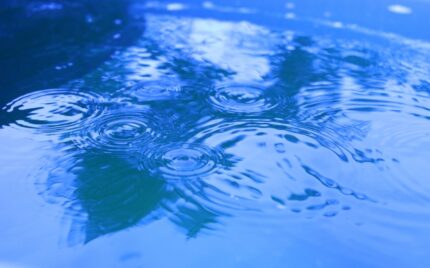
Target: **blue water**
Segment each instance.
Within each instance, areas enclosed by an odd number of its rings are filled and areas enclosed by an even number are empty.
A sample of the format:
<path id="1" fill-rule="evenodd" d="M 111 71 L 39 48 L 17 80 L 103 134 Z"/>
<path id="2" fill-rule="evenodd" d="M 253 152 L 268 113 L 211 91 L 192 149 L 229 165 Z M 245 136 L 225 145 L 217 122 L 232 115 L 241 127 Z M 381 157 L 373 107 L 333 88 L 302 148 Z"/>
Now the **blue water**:
<path id="1" fill-rule="evenodd" d="M 374 1 L 307 0 L 299 1 L 131 1 L 109 0 L 96 5 L 82 1 L 74 4 L 64 1 L 20 3 L 8 0 L 3 4 L 1 65 L 0 160 L 0 267 L 430 267 L 430 31 L 426 25 L 430 2 L 424 0 Z"/>

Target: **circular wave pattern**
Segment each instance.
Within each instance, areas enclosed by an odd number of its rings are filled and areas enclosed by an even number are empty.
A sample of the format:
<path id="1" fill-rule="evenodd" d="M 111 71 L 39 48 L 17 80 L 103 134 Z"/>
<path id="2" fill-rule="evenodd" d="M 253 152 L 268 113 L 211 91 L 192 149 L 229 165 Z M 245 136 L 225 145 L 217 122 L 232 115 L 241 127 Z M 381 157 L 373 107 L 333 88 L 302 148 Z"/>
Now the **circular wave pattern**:
<path id="1" fill-rule="evenodd" d="M 217 79 L 235 81 L 234 72 L 219 73 L 216 62 L 212 66 L 176 53 L 171 59 L 182 59 L 170 66 L 160 62 L 162 72 L 174 73 L 183 80 L 166 77 L 149 81 L 143 81 L 118 91 L 109 100 L 110 110 L 100 114 L 89 93 L 62 93 L 53 100 L 43 94 L 29 102 L 18 101 L 12 105 L 15 110 L 26 111 L 34 122 L 24 121 L 28 126 L 42 124 L 55 126 L 79 120 L 82 130 L 78 139 L 82 162 L 69 164 L 78 167 L 61 170 L 51 186 L 54 195 L 75 198 L 76 190 L 89 194 L 80 196 L 96 216 L 99 211 L 107 211 L 100 226 L 105 230 L 116 230 L 117 222 L 137 223 L 145 213 L 136 213 L 136 207 L 153 203 L 150 212 L 166 209 L 161 214 L 174 215 L 176 222 L 193 222 L 189 225 L 193 230 L 202 215 L 229 214 L 231 210 L 258 211 L 265 218 L 278 215 L 282 209 L 306 219 L 318 216 L 332 217 L 350 210 L 352 215 L 362 207 L 361 202 L 383 203 L 392 194 L 410 196 L 423 203 L 429 200 L 426 190 L 425 176 L 417 176 L 416 170 L 425 167 L 426 153 L 416 154 L 429 144 L 428 125 L 430 117 L 428 106 L 430 88 L 427 73 L 422 67 L 404 67 L 400 58 L 383 54 L 371 47 L 339 43 L 298 36 L 294 41 L 291 35 L 292 47 L 276 46 L 266 55 L 270 68 L 261 83 L 224 83 Z M 121 220 L 110 218 L 113 204 L 118 205 L 118 211 L 129 215 Z M 181 131 L 170 137 L 170 127 L 163 118 L 169 118 Z M 148 64 L 149 70 L 131 68 L 148 79 L 155 65 Z M 80 182 L 73 190 L 74 177 L 63 179 L 72 169 Z M 141 62 L 142 54 L 133 58 L 118 58 L 123 62 Z M 109 74 L 116 76 L 124 70 L 114 68 Z M 97 156 L 88 156 L 94 147 Z M 246 69 L 238 77 L 250 75 Z M 99 189 L 107 190 L 104 195 L 99 195 Z M 123 200 L 132 206 L 120 206 Z M 113 228 L 106 228 L 107 223 L 112 223 Z M 190 44 L 200 50 L 198 43 Z M 262 62 L 256 58 L 255 64 Z"/>
<path id="2" fill-rule="evenodd" d="M 62 88 L 58 89 L 49 89 L 37 91 L 27 94 L 11 102 L 4 108 L 8 113 L 24 114 L 24 118 L 16 121 L 15 124 L 21 127 L 40 130 L 44 132 L 59 134 L 77 130 L 86 125 L 88 121 L 96 118 L 102 115 L 106 108 L 104 99 L 95 93 L 87 91 L 83 92 L 69 89 Z"/>
<path id="3" fill-rule="evenodd" d="M 347 176 L 331 175 L 321 168 L 316 159 L 320 162 L 336 165 L 340 169 L 347 168 L 348 172 L 356 172 L 358 163 L 363 161 L 376 162 L 371 153 L 355 150 L 345 143 L 337 133 L 328 131 L 322 131 L 313 125 L 294 123 L 287 123 L 280 120 L 260 119 L 212 121 L 191 130 L 187 133 L 190 142 L 207 144 L 223 151 L 225 169 L 221 170 L 206 180 L 212 190 L 207 192 L 207 199 L 219 206 L 242 210 L 250 210 L 255 209 L 255 199 L 261 205 L 275 208 L 288 209 L 295 213 L 302 212 L 311 217 L 320 212 L 324 213 L 329 209 L 341 208 L 341 206 L 331 206 L 320 205 L 331 200 L 336 200 L 336 204 L 346 204 L 363 201 L 375 202 L 371 197 L 351 187 Z M 303 192 L 318 193 L 310 197 L 303 196 Z M 311 209 L 319 204 L 320 211 Z"/>
<path id="4" fill-rule="evenodd" d="M 182 144 L 172 144 L 160 147 L 155 147 L 151 150 L 145 153 L 145 157 L 142 168 L 146 169 L 153 174 L 157 174 L 168 179 L 185 179 L 196 178 L 206 176 L 214 172 L 219 166 L 222 160 L 222 156 L 220 152 L 204 145 L 193 143 L 186 143 Z"/>
<path id="5" fill-rule="evenodd" d="M 181 87 L 178 83 L 173 80 L 163 80 L 159 81 L 148 81 L 140 82 L 125 91 L 124 93 L 129 96 L 135 98 L 139 101 L 159 101 L 164 100 L 175 99 L 179 95 L 181 91 Z"/>
<path id="6" fill-rule="evenodd" d="M 194 142 L 204 142 L 208 140 L 216 140 L 221 148 L 233 148 L 241 141 L 250 136 L 262 137 L 259 139 L 267 141 L 265 144 L 254 144 L 258 147 L 267 145 L 267 142 L 272 140 L 271 136 L 292 144 L 302 144 L 310 148 L 318 149 L 321 148 L 327 149 L 336 155 L 341 161 L 348 162 L 348 154 L 353 154 L 354 152 L 347 144 L 343 144 L 341 137 L 334 132 L 327 130 L 323 132 L 318 130 L 318 127 L 310 124 L 304 124 L 291 122 L 289 123 L 274 119 L 251 119 L 247 120 L 225 120 L 221 122 L 217 120 L 210 121 L 205 124 L 191 130 L 189 135 Z M 285 151 L 280 144 L 274 144 L 276 151 Z"/>
<path id="7" fill-rule="evenodd" d="M 130 112 L 124 111 L 109 114 L 99 118 L 89 124 L 82 132 L 76 143 L 81 147 L 92 147 L 109 152 L 134 151 L 142 150 L 142 146 L 150 146 L 154 140 L 161 137 L 161 129 L 163 129 L 165 134 L 168 127 L 161 125 L 161 119 L 148 111 L 132 111 Z"/>
<path id="8" fill-rule="evenodd" d="M 259 113 L 274 109 L 282 103 L 278 95 L 273 92 L 268 91 L 266 88 L 259 87 L 255 85 L 241 84 L 229 84 L 214 88 L 209 93 L 208 102 L 219 111 L 230 113 Z"/>

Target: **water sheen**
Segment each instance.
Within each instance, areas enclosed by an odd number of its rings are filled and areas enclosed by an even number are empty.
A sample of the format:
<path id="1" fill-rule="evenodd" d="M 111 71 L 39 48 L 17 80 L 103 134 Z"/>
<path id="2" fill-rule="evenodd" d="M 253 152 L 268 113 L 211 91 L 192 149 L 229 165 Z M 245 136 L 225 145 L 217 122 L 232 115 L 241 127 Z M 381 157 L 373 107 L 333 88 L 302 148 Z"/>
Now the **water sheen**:
<path id="1" fill-rule="evenodd" d="M 110 111 L 104 115 L 94 120 L 90 121 L 88 125 L 83 126 L 79 134 L 73 139 L 79 147 L 85 149 L 86 147 L 108 152 L 113 152 L 117 151 L 124 152 L 141 150 L 142 147 L 150 144 L 156 139 L 164 135 L 161 131 L 164 129 L 161 123 L 162 119 L 158 117 L 144 107 L 139 110 L 135 109 L 121 109 Z"/>
<path id="2" fill-rule="evenodd" d="M 184 143 L 182 144 L 171 144 L 158 148 L 152 148 L 152 151 L 146 151 L 144 154 L 142 169 L 147 169 L 149 172 L 154 173 L 166 178 L 175 178 L 179 180 L 185 180 L 191 178 L 200 178 L 209 175 L 219 164 L 221 157 L 219 153 L 199 144 L 190 144 Z"/>
<path id="3" fill-rule="evenodd" d="M 57 132 L 78 130 L 83 125 L 87 124 L 89 120 L 97 117 L 104 112 L 103 98 L 92 92 L 83 92 L 75 89 L 67 88 L 61 88 L 59 89 L 49 89 L 32 92 L 14 100 L 4 107 L 8 113 L 14 114 L 19 118 L 15 123 L 21 127 L 32 129 L 39 129 L 40 131 L 53 134 Z M 20 113 L 26 115 L 21 117 Z"/>
<path id="4" fill-rule="evenodd" d="M 232 84 L 230 85 L 225 85 L 214 88 L 209 94 L 209 103 L 221 111 L 235 113 L 254 113 L 263 112 L 272 109 L 281 104 L 279 100 L 277 100 L 273 94 L 267 93 L 264 88 L 260 88 L 254 85 L 240 84 Z"/>
<path id="5" fill-rule="evenodd" d="M 428 250 L 430 246 L 430 167 L 430 37 L 421 32 L 390 28 L 391 15 L 417 28 L 423 26 L 406 16 L 422 19 L 420 9 L 430 11 L 430 3 L 411 3 L 407 13 L 395 13 L 388 2 L 363 1 L 380 12 L 387 25 L 364 22 L 349 9 L 325 1 L 323 15 L 304 1 L 278 4 L 273 1 L 267 6 L 252 1 L 243 6 L 227 2 L 158 2 L 136 3 L 130 0 L 127 19 L 113 19 L 111 38 L 118 39 L 126 32 L 138 28 L 134 39 L 120 45 L 91 43 L 93 54 L 100 50 L 115 51 L 98 66 L 60 82 L 46 73 L 43 82 L 23 79 L 22 84 L 49 85 L 48 90 L 38 86 L 17 97 L 10 98 L 0 111 L 0 204 L 0 267 L 96 267 L 429 267 Z M 37 8 L 54 12 L 67 7 L 48 3 Z M 334 18 L 339 10 L 348 11 L 351 17 L 339 22 Z M 92 23 L 92 16 L 86 16 L 87 23 Z"/>

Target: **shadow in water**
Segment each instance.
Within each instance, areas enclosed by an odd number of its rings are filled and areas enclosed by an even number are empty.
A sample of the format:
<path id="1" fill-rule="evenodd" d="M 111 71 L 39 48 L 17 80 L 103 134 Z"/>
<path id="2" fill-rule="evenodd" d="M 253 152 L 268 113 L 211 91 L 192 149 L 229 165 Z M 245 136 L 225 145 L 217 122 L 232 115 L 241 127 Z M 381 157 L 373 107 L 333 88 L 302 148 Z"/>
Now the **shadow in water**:
<path id="1" fill-rule="evenodd" d="M 143 22 L 130 13 L 131 1 L 114 0 L 94 1 L 85 0 L 73 1 L 64 0 L 46 1 L 33 0 L 27 1 L 3 0 L 0 4 L 0 65 L 9 67 L 1 69 L 0 78 L 0 86 L 3 90 L 0 99 L 0 106 L 18 96 L 36 89 L 56 87 L 72 79 L 79 78 L 98 66 L 114 52 L 131 44 L 139 37 L 143 29 Z"/>
<path id="2" fill-rule="evenodd" d="M 327 191 L 333 190 L 342 195 L 349 195 L 361 200 L 368 200 L 367 196 L 355 192 L 322 175 L 303 164 L 303 151 L 318 150 L 333 152 L 341 162 L 348 162 L 356 152 L 350 150 L 348 143 L 350 138 L 337 135 L 329 129 L 334 127 L 340 132 L 341 126 L 333 124 L 340 110 L 325 110 L 325 115 L 305 113 L 302 106 L 306 104 L 300 96 L 301 91 L 320 81 L 330 81 L 326 94 L 332 96 L 339 90 L 336 75 L 338 69 L 330 65 L 318 65 L 317 61 L 322 59 L 305 50 L 313 41 L 305 37 L 298 37 L 295 41 L 297 48 L 291 51 L 279 49 L 272 62 L 273 71 L 267 81 L 273 81 L 267 89 L 240 84 L 217 87 L 233 75 L 190 59 L 180 53 L 162 52 L 176 57 L 167 68 L 169 75 L 174 74 L 177 82 L 162 83 L 167 79 L 151 82 L 140 82 L 113 94 L 119 98 L 110 100 L 106 94 L 104 102 L 83 102 L 77 112 L 85 113 L 89 110 L 81 107 L 98 107 L 107 102 L 107 108 L 89 113 L 96 116 L 85 121 L 86 116 L 81 116 L 78 127 L 61 126 L 68 131 L 62 137 L 67 153 L 66 161 L 55 162 L 56 170 L 50 174 L 46 184 L 47 190 L 44 194 L 47 199 L 64 205 L 72 223 L 69 239 L 70 244 L 87 243 L 101 236 L 117 232 L 141 224 L 167 218 L 190 238 L 219 227 L 223 217 L 231 217 L 234 210 L 260 210 L 247 201 L 264 199 L 267 194 L 270 201 L 291 208 L 294 213 L 301 212 L 296 203 L 300 201 L 305 210 L 318 212 L 328 207 L 332 210 L 324 213 L 330 216 L 335 215 L 332 208 L 340 202 L 336 199 L 326 199 Z M 291 184 L 309 174 L 316 179 L 325 190 L 299 187 L 313 198 L 301 198 L 298 190 L 280 196 L 264 192 L 264 185 L 273 183 L 270 174 L 259 171 L 262 162 L 251 165 L 245 160 L 251 156 L 241 144 L 248 139 L 262 139 L 274 143 L 276 157 L 274 161 L 292 181 L 283 183 Z M 356 132 L 354 120 L 343 125 L 344 131 L 349 131 L 361 137 L 365 134 Z M 41 132 L 52 134 L 59 130 L 46 124 L 53 118 L 44 118 L 45 129 Z M 318 108 L 322 105 L 335 106 L 338 99 L 334 98 L 329 104 L 322 102 L 313 104 Z M 54 126 L 77 118 L 64 117 L 62 122 L 52 121 Z M 196 73 L 205 74 L 201 81 L 192 78 Z M 303 173 L 288 171 L 302 167 Z M 24 127 L 37 127 L 37 122 L 33 123 Z M 285 165 L 297 162 L 299 167 Z M 218 141 L 217 135 L 227 135 Z M 23 106 L 22 102 L 17 101 L 15 106 Z M 290 155 L 282 156 L 288 148 Z M 210 139 L 215 139 L 217 143 L 211 144 Z M 239 165 L 244 160 L 245 167 Z"/>
<path id="3" fill-rule="evenodd" d="M 250 41 L 237 29 L 250 27 L 219 22 L 220 38 L 212 38 L 213 32 L 193 34 L 205 42 L 194 42 L 191 37 L 193 21 L 169 22 L 186 26 L 167 33 L 170 38 L 159 37 L 159 31 L 173 26 L 163 17 L 143 41 L 118 53 L 105 65 L 70 85 L 77 85 L 78 90 L 51 90 L 26 95 L 8 104 L 5 111 L 16 122 L 2 125 L 26 129 L 53 139 L 65 158 L 53 160 L 46 182 L 42 182 L 42 192 L 46 199 L 64 206 L 72 225 L 69 237 L 70 244 L 87 243 L 99 237 L 136 226 L 167 218 L 190 238 L 220 227 L 224 218 L 234 216 L 237 210 L 259 212 L 269 216 L 285 210 L 291 218 L 324 216 L 332 217 L 350 210 L 359 202 L 377 204 L 379 200 L 359 189 L 358 170 L 365 168 L 374 175 L 392 161 L 384 156 L 384 148 L 361 142 L 366 138 L 372 118 L 366 117 L 369 112 L 397 112 L 408 106 L 414 114 L 423 113 L 422 107 L 388 100 L 391 87 L 387 83 L 407 70 L 400 70 L 387 76 L 387 71 L 379 68 L 378 51 L 333 43 L 327 44 L 306 36 L 295 35 L 287 38 L 281 34 L 272 37 L 270 49 L 260 47 L 257 41 L 268 37 L 259 35 Z M 258 79 L 243 80 L 250 72 L 247 64 L 254 66 L 266 65 L 258 72 Z M 215 43 L 214 47 L 236 52 L 223 56 L 204 49 Z M 201 19 L 196 26 L 206 30 L 217 23 L 211 20 L 207 26 Z M 243 52 L 249 43 L 258 47 Z M 428 84 L 422 82 L 420 90 L 425 91 Z"/>
<path id="4" fill-rule="evenodd" d="M 63 179 L 65 174 L 59 172 L 50 178 L 48 183 L 52 186 L 60 182 L 71 196 L 63 196 L 67 201 L 67 215 L 71 216 L 72 224 L 68 239 L 69 243 L 74 244 L 83 242 L 87 243 L 101 236 L 167 217 L 190 238 L 196 236 L 203 231 L 213 229 L 219 221 L 219 217 L 229 215 L 204 205 L 198 200 L 205 187 L 204 183 L 199 181 L 181 182 L 166 181 L 166 179 L 138 169 L 136 165 L 130 161 L 129 156 L 119 155 L 107 155 L 103 153 L 85 153 L 74 156 L 73 161 L 75 165 L 68 170 L 69 177 L 72 172 L 74 178 L 70 180 L 71 184 L 65 185 Z M 60 193 L 53 193 L 54 187 L 44 194 L 55 195 Z"/>

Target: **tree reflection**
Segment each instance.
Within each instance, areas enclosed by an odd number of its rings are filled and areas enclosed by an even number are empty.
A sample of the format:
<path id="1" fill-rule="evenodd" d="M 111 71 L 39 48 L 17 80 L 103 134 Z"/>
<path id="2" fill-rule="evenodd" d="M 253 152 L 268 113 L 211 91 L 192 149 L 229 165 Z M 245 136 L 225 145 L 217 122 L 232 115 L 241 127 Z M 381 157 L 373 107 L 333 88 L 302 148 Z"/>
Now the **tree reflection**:
<path id="1" fill-rule="evenodd" d="M 126 97 L 112 99 L 118 102 L 111 106 L 111 111 L 114 115 L 116 107 L 127 107 L 131 109 L 148 108 L 155 114 L 162 115 L 165 125 L 155 131 L 173 134 L 166 139 L 144 145 L 155 150 L 164 143 L 185 143 L 192 139 L 186 132 L 196 126 L 196 122 L 205 122 L 209 120 L 227 120 L 242 122 L 274 119 L 296 124 L 313 131 L 299 133 L 319 142 L 319 146 L 337 153 L 343 162 L 348 162 L 348 157 L 338 148 L 345 148 L 355 161 L 369 162 L 376 161 L 362 151 L 349 145 L 353 139 L 362 138 L 366 132 L 362 127 L 365 122 L 351 119 L 345 116 L 346 111 L 341 108 L 342 96 L 342 60 L 339 50 L 331 48 L 319 48 L 318 52 L 312 52 L 313 47 L 318 47 L 310 37 L 298 36 L 293 40 L 294 48 L 290 49 L 278 44 L 273 44 L 273 50 L 263 56 L 258 54 L 258 63 L 263 57 L 270 65 L 270 71 L 257 82 L 269 84 L 268 88 L 289 99 L 288 103 L 276 110 L 253 114 L 223 114 L 214 110 L 207 102 L 207 89 L 226 81 L 234 81 L 238 71 L 245 71 L 240 69 L 232 71 L 206 59 L 196 59 L 184 50 L 159 44 L 150 37 L 143 44 L 146 58 L 157 63 L 156 72 L 159 80 L 175 78 L 183 89 L 180 97 L 160 101 L 146 100 L 136 100 Z M 73 152 L 74 166 L 70 169 L 74 176 L 73 183 L 74 191 L 70 194 L 64 194 L 69 200 L 66 207 L 73 212 L 72 220 L 74 224 L 70 233 L 70 241 L 80 241 L 79 237 L 84 236 L 81 241 L 87 243 L 101 236 L 127 229 L 134 226 L 166 218 L 189 237 L 195 237 L 207 230 L 216 229 L 221 223 L 223 217 L 229 217 L 231 213 L 214 203 L 208 191 L 222 192 L 225 196 L 229 196 L 228 190 L 222 190 L 207 182 L 204 176 L 191 179 L 170 180 L 159 172 L 153 172 L 140 166 L 141 159 L 149 156 L 142 147 L 136 154 L 125 144 L 122 151 L 114 153 L 105 151 L 101 148 L 95 149 L 90 146 L 76 148 L 72 141 L 65 144 Z M 138 54 L 133 59 L 128 58 L 125 65 L 118 57 L 118 65 L 110 65 L 105 69 L 104 77 L 111 75 L 116 78 L 115 85 L 127 87 L 130 83 L 129 76 L 122 74 L 130 72 L 130 61 L 135 60 L 139 62 L 139 70 L 134 70 L 144 77 L 153 75 L 154 69 L 149 69 L 150 64 L 146 64 Z M 233 154 L 224 153 L 222 169 L 231 171 L 241 159 Z M 229 182 L 231 187 L 240 187 L 241 176 L 248 176 L 252 181 L 254 174 L 260 173 L 249 167 L 248 174 L 239 174 Z M 341 191 L 353 191 L 335 182 L 329 178 L 324 177 L 325 187 Z M 89 75 L 82 83 L 94 86 L 105 82 Z M 298 155 L 297 160 L 308 175 L 322 177 L 317 171 L 309 171 L 307 163 L 302 163 Z M 232 147 L 244 137 L 225 142 L 219 146 Z M 336 141 L 332 142 L 316 132 L 328 132 Z M 261 190 L 249 186 L 247 189 L 261 196 Z M 254 183 L 263 184 L 268 176 L 257 175 L 261 178 Z M 48 188 L 56 182 L 59 178 L 49 178 Z M 315 98 L 306 98 L 307 94 L 316 93 Z M 117 93 L 113 88 L 107 92 L 113 95 Z M 169 56 L 167 62 L 162 60 L 164 54 Z M 227 172 L 219 176 L 231 175 L 235 172 Z M 247 60 L 252 61 L 252 56 L 247 55 Z M 147 80 L 158 81 L 152 77 Z M 104 91 L 102 84 L 99 90 Z"/>

